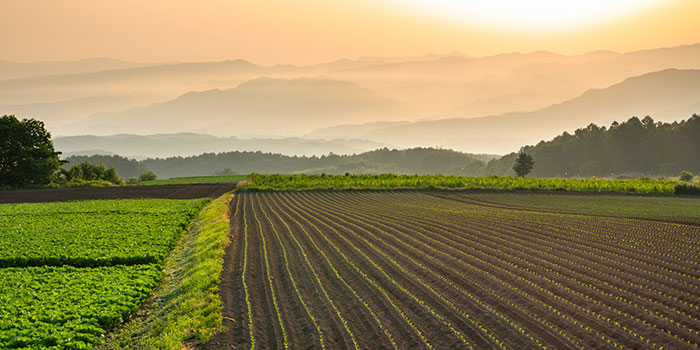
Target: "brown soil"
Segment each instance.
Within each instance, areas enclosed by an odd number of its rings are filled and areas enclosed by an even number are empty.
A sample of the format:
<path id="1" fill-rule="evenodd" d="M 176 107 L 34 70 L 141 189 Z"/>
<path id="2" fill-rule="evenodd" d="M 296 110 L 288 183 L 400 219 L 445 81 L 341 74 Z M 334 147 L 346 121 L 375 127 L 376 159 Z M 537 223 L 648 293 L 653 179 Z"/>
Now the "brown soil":
<path id="1" fill-rule="evenodd" d="M 177 185 L 131 186 L 88 188 L 76 188 L 29 190 L 0 191 L 0 203 L 45 202 L 55 202 L 77 200 L 120 199 L 149 198 L 179 199 L 210 198 L 215 198 L 233 190 L 237 183 L 221 183 L 219 184 L 199 184 Z"/>
<path id="2" fill-rule="evenodd" d="M 681 349 L 698 345 L 698 278 L 696 257 L 700 231 L 696 226 L 654 222 L 642 219 L 592 216 L 558 216 L 554 213 L 514 212 L 506 220 L 483 215 L 460 202 L 415 191 L 387 192 L 242 193 L 231 205 L 231 244 L 227 249 L 220 288 L 226 332 L 215 336 L 204 349 L 249 349 L 251 328 L 258 348 L 320 349 L 322 340 L 325 348 L 422 349 L 426 341 L 435 349 L 467 348 L 457 335 L 461 334 L 474 349 L 499 348 L 608 348 L 611 342 L 626 348 L 659 347 Z M 241 275 L 245 263 L 251 321 Z M 247 240 L 247 262 L 243 258 L 244 236 Z"/>

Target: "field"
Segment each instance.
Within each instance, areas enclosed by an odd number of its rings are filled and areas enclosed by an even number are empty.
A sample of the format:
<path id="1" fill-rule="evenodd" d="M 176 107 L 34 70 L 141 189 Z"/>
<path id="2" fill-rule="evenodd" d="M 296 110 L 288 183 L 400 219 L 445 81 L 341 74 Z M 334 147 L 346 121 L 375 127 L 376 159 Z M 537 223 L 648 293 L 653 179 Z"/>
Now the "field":
<path id="1" fill-rule="evenodd" d="M 180 234 L 209 199 L 186 200 L 134 199 L 44 203 L 0 204 L 0 348 L 27 348 L 88 349 L 103 341 L 103 335 L 110 329 L 125 320 L 149 297 L 160 279 L 165 257 L 174 246 Z"/>
<path id="2" fill-rule="evenodd" d="M 700 199 L 658 197 L 498 194 L 437 191 L 317 191 L 309 192 L 242 192 L 232 201 L 231 220 L 235 234 L 225 262 L 221 290 L 227 329 L 206 346 L 219 349 L 284 348 L 429 349 L 546 348 L 550 349 L 617 348 L 685 349 L 699 347 L 700 332 Z"/>
<path id="3" fill-rule="evenodd" d="M 60 266 L 65 264 L 73 266 L 103 266 L 160 263 L 172 248 L 178 235 L 209 199 L 188 200 L 136 199 L 132 200 L 110 200 L 81 202 L 9 204 L 0 206 L 0 233 L 0 267 L 18 266 Z"/>
<path id="4" fill-rule="evenodd" d="M 132 186 L 85 188 L 71 188 L 27 190 L 0 191 L 0 203 L 23 203 L 69 201 L 82 200 L 117 199 L 159 198 L 172 199 L 217 198 L 226 193 L 231 191 L 236 187 L 236 183 L 220 183 L 216 184 L 163 185 L 155 186 Z"/>
<path id="5" fill-rule="evenodd" d="M 630 180 L 624 179 L 570 178 L 531 178 L 488 176 L 490 177 L 473 177 L 434 175 L 421 176 L 415 175 L 395 175 L 391 174 L 377 175 L 271 175 L 251 174 L 248 178 L 252 182 L 239 188 L 241 190 L 255 190 L 260 191 L 275 190 L 279 191 L 290 190 L 329 190 L 382 189 L 463 189 L 508 190 L 563 191 L 596 192 L 646 193 L 659 194 L 675 194 L 680 187 L 682 194 L 700 194 L 700 189 L 697 185 L 683 184 L 676 181 L 668 180 L 647 179 L 643 178 Z"/>
<path id="6" fill-rule="evenodd" d="M 247 178 L 247 175 L 224 175 L 220 176 L 207 176 L 185 177 L 181 177 L 165 179 L 160 179 L 149 181 L 142 181 L 137 183 L 137 185 L 169 185 L 192 184 L 196 184 L 225 183 L 236 182 L 244 180 Z"/>

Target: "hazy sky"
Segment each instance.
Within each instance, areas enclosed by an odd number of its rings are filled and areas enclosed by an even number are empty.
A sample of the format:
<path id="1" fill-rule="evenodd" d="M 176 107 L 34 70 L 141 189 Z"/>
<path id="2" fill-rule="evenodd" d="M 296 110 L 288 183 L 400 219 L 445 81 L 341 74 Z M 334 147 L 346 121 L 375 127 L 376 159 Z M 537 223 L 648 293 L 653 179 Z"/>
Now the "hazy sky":
<path id="1" fill-rule="evenodd" d="M 546 50 L 572 54 L 601 49 L 628 51 L 700 42 L 700 0 L 358 0 L 109 0 L 0 0 L 0 59 L 19 61 L 50 60 L 71 60 L 89 57 L 109 57 L 135 61 L 206 61 L 242 58 L 261 64 L 289 63 L 300 64 L 363 56 L 399 56 L 460 51 L 470 55 L 486 55 L 504 52 Z"/>

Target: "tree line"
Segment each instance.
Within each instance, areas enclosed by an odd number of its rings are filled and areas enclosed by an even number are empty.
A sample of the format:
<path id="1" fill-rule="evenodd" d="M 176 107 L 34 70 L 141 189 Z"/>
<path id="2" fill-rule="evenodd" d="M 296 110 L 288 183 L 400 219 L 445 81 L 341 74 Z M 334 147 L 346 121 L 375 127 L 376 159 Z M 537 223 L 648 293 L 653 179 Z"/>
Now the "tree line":
<path id="1" fill-rule="evenodd" d="M 655 122 L 650 116 L 641 119 L 634 117 L 606 128 L 593 124 L 577 130 L 572 134 L 565 132 L 549 141 L 542 141 L 536 145 L 523 147 L 520 151 L 491 160 L 485 155 L 476 155 L 437 148 L 416 148 L 401 150 L 384 148 L 356 155 L 294 156 L 259 152 L 241 152 L 207 153 L 196 156 L 147 159 L 138 161 L 119 156 L 73 156 L 61 161 L 60 152 L 55 151 L 48 132 L 41 121 L 6 116 L 0 117 L 0 187 L 11 188 L 45 186 L 53 184 L 57 186 L 89 184 L 93 180 L 123 185 L 125 178 L 134 182 L 145 175 L 164 178 L 190 176 L 260 173 L 265 174 L 380 174 L 385 173 L 419 175 L 502 176 L 524 175 L 531 171 L 530 175 L 538 177 L 604 177 L 677 176 L 682 171 L 700 173 L 700 116 L 696 114 L 686 120 L 670 123 Z"/>

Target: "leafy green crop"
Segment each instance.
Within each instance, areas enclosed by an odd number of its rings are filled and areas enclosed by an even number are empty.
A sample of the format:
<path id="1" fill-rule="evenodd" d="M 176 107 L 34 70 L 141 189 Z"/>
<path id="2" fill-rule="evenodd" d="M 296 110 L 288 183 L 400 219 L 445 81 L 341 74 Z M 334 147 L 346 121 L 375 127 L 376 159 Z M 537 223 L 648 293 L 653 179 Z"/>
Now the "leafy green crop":
<path id="1" fill-rule="evenodd" d="M 135 265 L 92 268 L 54 267 L 0 268 L 0 348 L 43 348 L 66 349 L 90 349 L 93 345 L 101 343 L 105 331 L 123 321 L 148 297 L 156 285 L 161 273 L 159 265 Z"/>
<path id="2" fill-rule="evenodd" d="M 209 199 L 182 200 L 142 199 L 144 200 L 88 201 L 61 203 L 15 204 L 0 205 L 0 267 L 17 266 L 69 265 L 78 266 L 110 266 L 120 264 L 160 263 L 172 248 L 179 234 L 206 203 Z"/>

